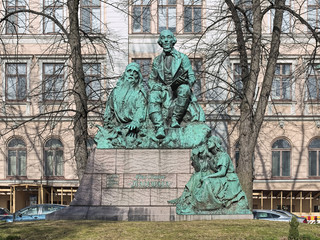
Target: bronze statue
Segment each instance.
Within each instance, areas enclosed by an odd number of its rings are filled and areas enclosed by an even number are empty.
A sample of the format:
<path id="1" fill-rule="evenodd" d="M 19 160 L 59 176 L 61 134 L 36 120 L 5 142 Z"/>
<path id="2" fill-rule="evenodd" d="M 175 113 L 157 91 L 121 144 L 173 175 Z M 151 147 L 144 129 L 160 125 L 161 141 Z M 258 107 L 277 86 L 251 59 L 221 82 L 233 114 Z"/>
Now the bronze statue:
<path id="1" fill-rule="evenodd" d="M 174 49 L 174 46 L 177 40 L 170 30 L 163 30 L 160 34 L 158 41 L 158 44 L 163 48 L 163 52 L 154 59 L 151 72 L 148 83 L 150 90 L 148 101 L 149 101 L 149 105 L 148 109 L 150 118 L 156 129 L 156 138 L 161 139 L 165 137 L 165 123 L 167 120 L 171 121 L 171 128 L 179 128 L 180 124 L 187 112 L 190 112 L 188 121 L 204 121 L 205 117 L 201 107 L 196 103 L 196 99 L 191 89 L 196 80 L 189 58 L 184 54 Z M 190 102 L 193 102 L 192 109 L 188 111 Z M 170 114 L 170 107 L 173 107 L 172 115 Z M 166 119 L 171 116 L 171 119 Z"/>
<path id="2" fill-rule="evenodd" d="M 100 130 L 96 136 L 96 141 L 106 148 L 121 147 L 135 147 L 141 144 L 142 140 L 138 136 L 138 135 L 146 121 L 147 115 L 147 95 L 145 92 L 142 81 L 143 81 L 142 75 L 140 71 L 140 65 L 136 63 L 131 63 L 127 65 L 124 73 L 118 81 L 116 86 L 112 91 L 107 101 L 104 116 L 104 128 L 98 126 Z"/>

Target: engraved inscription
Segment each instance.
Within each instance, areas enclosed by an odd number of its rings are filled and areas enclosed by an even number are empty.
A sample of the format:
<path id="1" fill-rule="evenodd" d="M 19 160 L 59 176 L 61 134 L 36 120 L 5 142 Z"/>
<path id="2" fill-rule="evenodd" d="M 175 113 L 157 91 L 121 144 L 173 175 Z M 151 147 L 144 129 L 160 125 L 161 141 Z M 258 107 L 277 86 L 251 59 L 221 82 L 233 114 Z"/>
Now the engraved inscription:
<path id="1" fill-rule="evenodd" d="M 106 183 L 106 188 L 119 187 L 119 176 L 116 174 L 109 174 L 107 176 L 106 174 L 106 179 L 107 185 Z"/>
<path id="2" fill-rule="evenodd" d="M 168 181 L 166 181 L 166 175 L 159 175 L 151 174 L 145 175 L 137 174 L 135 180 L 133 180 L 131 184 L 131 188 L 170 188 L 172 182 Z"/>

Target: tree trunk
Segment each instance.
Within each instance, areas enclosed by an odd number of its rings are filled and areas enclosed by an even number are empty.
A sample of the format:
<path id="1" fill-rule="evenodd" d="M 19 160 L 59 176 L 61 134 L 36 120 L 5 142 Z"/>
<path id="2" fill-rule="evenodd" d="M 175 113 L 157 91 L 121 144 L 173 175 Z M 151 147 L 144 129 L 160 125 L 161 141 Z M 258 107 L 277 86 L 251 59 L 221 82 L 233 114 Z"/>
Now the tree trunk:
<path id="1" fill-rule="evenodd" d="M 83 68 L 80 38 L 80 28 L 78 16 L 79 8 L 79 0 L 68 0 L 67 5 L 68 5 L 70 26 L 70 32 L 68 36 L 71 52 L 71 66 L 73 67 L 72 72 L 73 81 L 74 81 L 73 93 L 76 109 L 76 113 L 74 117 L 74 124 L 73 124 L 75 147 L 74 152 L 75 160 L 77 164 L 77 173 L 80 181 L 82 177 L 86 166 L 88 156 L 87 151 L 87 140 L 88 136 L 87 125 L 87 101 L 86 88 Z"/>
<path id="2" fill-rule="evenodd" d="M 255 89 L 257 84 L 261 63 L 260 64 L 261 52 L 261 28 L 262 18 L 259 0 L 253 0 L 253 9 L 255 9 L 253 16 L 253 38 L 251 52 L 251 65 L 249 81 L 245 86 L 244 91 L 244 97 L 242 100 L 240 108 L 240 146 L 239 167 L 236 169 L 243 189 L 247 195 L 250 208 L 252 209 L 253 203 L 252 195 L 253 193 L 253 181 L 254 177 L 253 172 L 254 166 L 253 168 L 254 153 L 257 140 L 263 121 L 270 94 L 272 87 L 272 83 L 279 53 L 281 28 L 283 15 L 283 10 L 276 8 L 274 20 L 274 27 L 272 35 L 272 40 L 270 46 L 270 52 L 267 65 L 266 72 L 263 79 L 261 91 L 256 109 L 254 108 L 255 102 Z M 284 6 L 284 0 L 276 0 L 275 6 Z"/>

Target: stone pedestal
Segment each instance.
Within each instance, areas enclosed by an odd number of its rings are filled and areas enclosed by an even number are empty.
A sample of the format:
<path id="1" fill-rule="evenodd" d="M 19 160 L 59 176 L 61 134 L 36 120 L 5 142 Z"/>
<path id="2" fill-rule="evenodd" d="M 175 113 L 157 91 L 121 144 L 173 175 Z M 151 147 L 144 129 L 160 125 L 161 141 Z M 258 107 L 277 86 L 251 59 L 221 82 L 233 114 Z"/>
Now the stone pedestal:
<path id="1" fill-rule="evenodd" d="M 191 149 L 186 149 L 96 149 L 94 154 L 90 158 L 88 162 L 87 168 L 75 197 L 69 207 L 47 216 L 48 220 L 65 219 L 119 220 L 122 221 L 166 221 L 189 220 L 202 220 L 239 218 L 244 219 L 252 219 L 252 215 L 176 215 L 175 206 L 167 203 L 167 201 L 179 197 L 182 193 L 185 185 L 191 177 L 193 170 L 190 160 Z"/>

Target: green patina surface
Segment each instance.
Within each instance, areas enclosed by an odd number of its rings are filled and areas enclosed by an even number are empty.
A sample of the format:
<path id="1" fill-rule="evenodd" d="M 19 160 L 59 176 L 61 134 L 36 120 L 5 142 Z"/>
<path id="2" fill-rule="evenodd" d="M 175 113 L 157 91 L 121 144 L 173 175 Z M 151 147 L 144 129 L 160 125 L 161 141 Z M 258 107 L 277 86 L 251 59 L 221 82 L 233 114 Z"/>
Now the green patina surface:
<path id="1" fill-rule="evenodd" d="M 170 30 L 163 30 L 160 35 L 158 42 L 163 49 L 162 53 L 154 59 L 148 82 L 149 92 L 144 89 L 139 65 L 135 63 L 130 63 L 114 88 L 107 102 L 104 117 L 104 126 L 98 126 L 99 130 L 95 138 L 98 148 L 102 149 L 113 148 L 168 148 L 175 149 L 192 148 L 192 165 L 196 170 L 185 187 L 183 194 L 178 198 L 167 202 L 177 205 L 177 214 L 250 214 L 246 197 L 240 186 L 239 180 L 234 170 L 232 162 L 229 156 L 223 149 L 219 138 L 211 135 L 211 130 L 205 123 L 205 115 L 201 107 L 198 103 L 191 89 L 196 80 L 188 56 L 174 49 L 176 38 Z M 138 174 L 130 187 L 159 188 L 170 187 L 170 183 L 160 179 L 142 179 Z M 112 184 L 116 180 L 110 180 Z"/>

